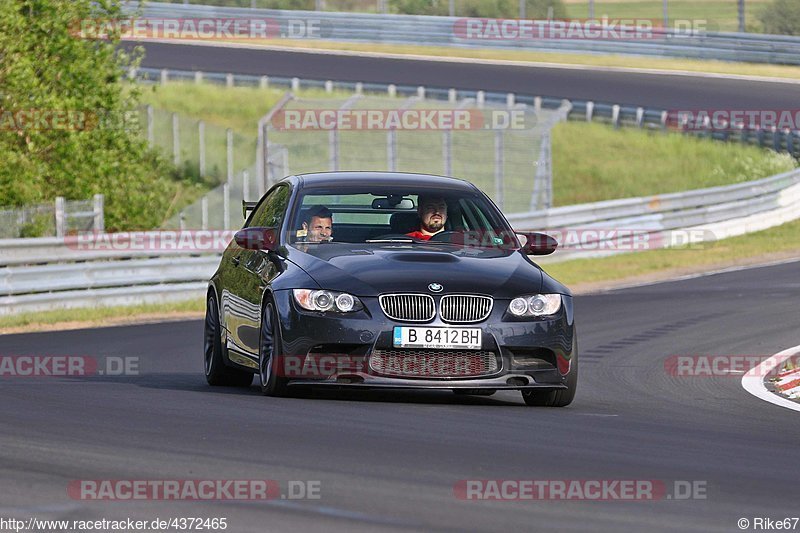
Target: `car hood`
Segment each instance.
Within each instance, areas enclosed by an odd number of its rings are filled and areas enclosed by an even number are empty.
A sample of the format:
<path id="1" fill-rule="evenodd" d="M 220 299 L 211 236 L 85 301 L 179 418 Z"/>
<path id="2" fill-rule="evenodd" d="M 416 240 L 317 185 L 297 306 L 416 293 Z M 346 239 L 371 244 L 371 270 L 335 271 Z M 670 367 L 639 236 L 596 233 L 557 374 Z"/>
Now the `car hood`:
<path id="1" fill-rule="evenodd" d="M 307 272 L 322 288 L 347 292 L 359 296 L 376 296 L 387 293 L 406 292 L 430 293 L 429 285 L 435 283 L 443 285 L 443 293 L 467 293 L 486 294 L 498 298 L 512 298 L 521 294 L 542 292 L 544 278 L 554 285 L 561 285 L 544 276 L 539 267 L 518 251 L 493 248 L 464 247 L 460 245 L 402 243 L 366 244 L 326 243 L 324 244 L 294 245 L 288 248 L 287 258 Z"/>

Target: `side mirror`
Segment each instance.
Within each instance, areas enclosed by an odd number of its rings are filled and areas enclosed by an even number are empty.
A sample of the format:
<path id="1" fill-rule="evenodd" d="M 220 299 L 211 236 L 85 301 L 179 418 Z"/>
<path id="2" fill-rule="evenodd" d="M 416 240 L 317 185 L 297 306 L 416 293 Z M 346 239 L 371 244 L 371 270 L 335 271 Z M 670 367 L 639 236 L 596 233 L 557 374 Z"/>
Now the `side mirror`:
<path id="1" fill-rule="evenodd" d="M 527 255 L 548 255 L 554 253 L 558 246 L 558 241 L 554 238 L 546 234 L 534 232 L 527 233 L 518 233 L 518 235 L 525 237 L 526 241 L 520 250 Z"/>
<path id="2" fill-rule="evenodd" d="M 256 250 L 276 251 L 279 245 L 278 232 L 278 228 L 268 227 L 248 227 L 235 232 L 234 239 L 238 246 L 245 249 Z"/>

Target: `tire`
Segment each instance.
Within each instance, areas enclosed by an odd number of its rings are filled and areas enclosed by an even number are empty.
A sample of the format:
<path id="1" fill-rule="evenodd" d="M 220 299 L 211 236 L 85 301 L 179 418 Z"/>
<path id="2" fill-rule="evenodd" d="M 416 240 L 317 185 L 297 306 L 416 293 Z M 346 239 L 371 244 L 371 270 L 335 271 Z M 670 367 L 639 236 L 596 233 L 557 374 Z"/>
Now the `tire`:
<path id="1" fill-rule="evenodd" d="M 268 396 L 280 397 L 288 395 L 288 379 L 279 376 L 277 370 L 273 364 L 276 354 L 280 353 L 282 345 L 280 326 L 274 303 L 268 299 L 262 310 L 259 346 L 259 375 L 261 379 L 261 393 Z"/>
<path id="2" fill-rule="evenodd" d="M 578 377 L 578 363 L 577 340 L 573 345 L 573 358 L 566 382 L 567 388 L 551 391 L 522 390 L 522 396 L 527 406 L 564 407 L 572 403 L 576 392 Z"/>
<path id="3" fill-rule="evenodd" d="M 206 379 L 209 385 L 218 386 L 250 387 L 253 380 L 253 374 L 249 372 L 240 370 L 226 366 L 223 355 L 222 336 L 219 315 L 219 308 L 214 293 L 208 294 L 204 331 L 204 363 Z"/>

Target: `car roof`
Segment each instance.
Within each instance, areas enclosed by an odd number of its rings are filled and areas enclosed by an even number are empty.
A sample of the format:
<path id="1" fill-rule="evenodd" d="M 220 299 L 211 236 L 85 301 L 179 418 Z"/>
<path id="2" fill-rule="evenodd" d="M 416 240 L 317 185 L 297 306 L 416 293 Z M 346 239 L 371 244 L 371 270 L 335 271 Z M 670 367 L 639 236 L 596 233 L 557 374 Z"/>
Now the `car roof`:
<path id="1" fill-rule="evenodd" d="M 476 188 L 473 184 L 465 180 L 457 178 L 424 174 L 397 172 L 363 171 L 342 171 L 338 172 L 326 172 L 303 174 L 294 176 L 300 183 L 302 188 L 310 188 L 338 186 L 344 187 L 369 185 L 386 186 L 406 186 L 414 188 L 436 188 L 474 192 Z"/>

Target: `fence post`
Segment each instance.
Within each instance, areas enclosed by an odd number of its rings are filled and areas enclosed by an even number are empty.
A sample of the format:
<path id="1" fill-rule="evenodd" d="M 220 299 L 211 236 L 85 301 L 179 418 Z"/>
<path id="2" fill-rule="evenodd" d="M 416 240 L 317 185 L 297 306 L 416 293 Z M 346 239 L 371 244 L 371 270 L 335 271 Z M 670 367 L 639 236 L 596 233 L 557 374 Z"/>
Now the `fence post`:
<path id="1" fill-rule="evenodd" d="M 55 217 L 56 237 L 63 238 L 65 235 L 66 220 L 65 203 L 65 197 L 58 196 L 55 200 Z"/>
<path id="2" fill-rule="evenodd" d="M 534 110 L 537 115 L 541 114 L 542 104 L 542 98 L 538 96 L 534 98 Z"/>
<path id="3" fill-rule="evenodd" d="M 387 133 L 387 164 L 389 171 L 397 171 L 397 133 L 395 129 L 390 129 Z"/>
<path id="4" fill-rule="evenodd" d="M 396 86 L 393 84 L 389 84 L 387 88 L 387 92 L 389 97 L 396 97 Z"/>
<path id="5" fill-rule="evenodd" d="M 180 164 L 180 142 L 179 121 L 179 117 L 177 113 L 172 113 L 172 123 L 173 145 L 173 161 L 175 166 L 178 167 Z"/>
<path id="6" fill-rule="evenodd" d="M 203 72 L 201 71 L 195 71 L 194 76 L 194 80 L 195 84 L 201 84 L 203 80 Z"/>
<path id="7" fill-rule="evenodd" d="M 417 91 L 417 95 L 419 99 L 424 100 L 426 97 L 426 90 L 424 86 L 418 86 Z"/>
<path id="8" fill-rule="evenodd" d="M 151 149 L 155 146 L 154 131 L 154 111 L 152 105 L 146 105 L 147 133 L 148 144 Z"/>
<path id="9" fill-rule="evenodd" d="M 448 102 L 451 103 L 456 103 L 457 99 L 457 93 L 456 89 L 452 88 L 448 90 Z"/>
<path id="10" fill-rule="evenodd" d="M 299 78 L 295 77 L 291 79 L 291 88 L 292 92 L 298 92 L 300 88 L 300 82 Z"/>
<path id="11" fill-rule="evenodd" d="M 638 127 L 642 129 L 644 122 L 644 108 L 640 107 L 638 107 L 636 111 L 636 122 Z"/>
<path id="12" fill-rule="evenodd" d="M 614 128 L 618 128 L 619 126 L 620 112 L 620 106 L 616 104 L 612 106 L 612 123 Z"/>
<path id="13" fill-rule="evenodd" d="M 485 99 L 485 95 L 484 91 L 477 91 L 476 96 L 476 106 L 480 109 L 484 107 Z"/>
<path id="14" fill-rule="evenodd" d="M 168 70 L 163 68 L 160 72 L 160 84 L 165 86 L 168 82 Z"/>
<path id="15" fill-rule="evenodd" d="M 594 111 L 594 107 L 595 105 L 593 101 L 590 101 L 586 103 L 586 122 L 592 122 L 593 118 Z"/>
<path id="16" fill-rule="evenodd" d="M 513 93 L 508 93 L 506 99 L 506 104 L 508 108 L 513 108 L 515 105 L 515 94 Z"/>
<path id="17" fill-rule="evenodd" d="M 269 86 L 269 80 L 268 76 L 261 76 L 259 82 L 259 87 L 262 89 L 267 89 Z"/>
<path id="18" fill-rule="evenodd" d="M 242 173 L 242 186 L 243 190 L 242 197 L 243 201 L 247 201 L 248 196 L 249 192 L 249 173 L 246 169 Z"/>
<path id="19" fill-rule="evenodd" d="M 550 132 L 546 131 L 543 136 L 542 141 L 543 145 L 542 150 L 544 157 L 543 165 L 544 167 L 542 170 L 545 184 L 544 199 L 544 203 L 543 207 L 547 209 L 551 208 L 553 203 L 553 178 L 551 162 L 552 162 L 552 149 Z"/>
<path id="20" fill-rule="evenodd" d="M 262 117 L 258 124 L 257 152 L 256 157 L 256 179 L 259 198 L 263 195 L 270 171 L 269 164 L 269 157 L 268 134 L 267 125 Z"/>
<path id="21" fill-rule="evenodd" d="M 206 155 L 205 132 L 205 124 L 203 120 L 199 120 L 198 125 L 199 153 L 199 172 L 200 176 L 206 176 Z"/>
<path id="22" fill-rule="evenodd" d="M 186 216 L 184 211 L 181 211 L 179 217 L 179 228 L 181 232 L 185 231 L 185 220 Z"/>
<path id="23" fill-rule="evenodd" d="M 226 171 L 226 180 L 227 184 L 232 184 L 233 178 L 234 169 L 233 140 L 233 131 L 229 127 L 226 131 Z"/>
<path id="24" fill-rule="evenodd" d="M 452 129 L 447 129 L 443 131 L 443 149 L 444 171 L 445 176 L 453 176 L 452 167 Z"/>
<path id="25" fill-rule="evenodd" d="M 498 129 L 495 133 L 495 163 L 494 167 L 495 181 L 495 196 L 494 200 L 498 207 L 503 211 L 504 205 L 504 199 L 503 195 L 504 191 L 504 145 L 503 130 Z"/>
<path id="26" fill-rule="evenodd" d="M 661 125 L 663 130 L 666 130 L 668 125 L 668 119 L 669 115 L 668 111 L 664 110 L 666 111 L 662 111 L 661 116 Z"/>
<path id="27" fill-rule="evenodd" d="M 333 91 L 333 83 L 331 80 L 327 80 L 326 82 L 325 80 L 324 88 L 326 93 L 332 93 Z"/>
<path id="28" fill-rule="evenodd" d="M 234 87 L 234 76 L 231 72 L 226 75 L 226 88 L 230 88 Z"/>
<path id="29" fill-rule="evenodd" d="M 104 232 L 104 194 L 95 194 L 93 198 L 93 231 L 99 233 Z"/>
<path id="30" fill-rule="evenodd" d="M 230 183 L 223 183 L 223 229 L 226 230 L 230 229 Z"/>
<path id="31" fill-rule="evenodd" d="M 201 200 L 201 230 L 208 230 L 208 196 L 203 196 Z"/>
<path id="32" fill-rule="evenodd" d="M 338 129 L 334 128 L 329 131 L 329 170 L 333 171 L 337 171 L 339 168 L 339 148 Z"/>
<path id="33" fill-rule="evenodd" d="M 364 94 L 363 93 L 363 82 L 357 82 L 355 85 L 355 94 L 360 95 Z"/>

